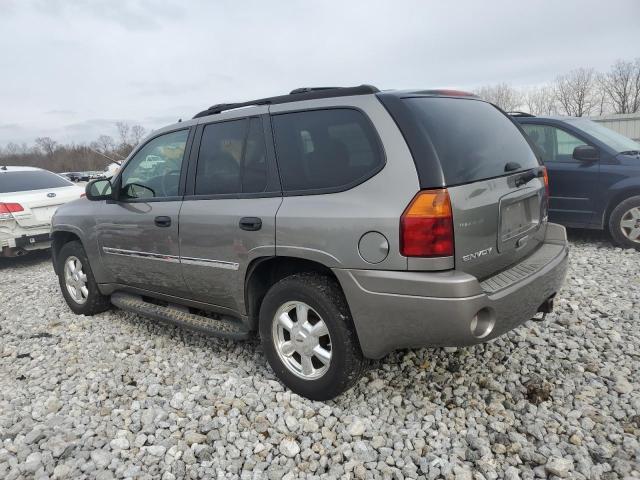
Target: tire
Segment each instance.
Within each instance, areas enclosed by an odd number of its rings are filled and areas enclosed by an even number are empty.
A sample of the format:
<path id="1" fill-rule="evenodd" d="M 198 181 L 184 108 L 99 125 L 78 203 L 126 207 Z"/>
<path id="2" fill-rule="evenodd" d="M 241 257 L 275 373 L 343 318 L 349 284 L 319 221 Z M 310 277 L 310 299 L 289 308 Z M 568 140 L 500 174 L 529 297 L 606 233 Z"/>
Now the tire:
<path id="1" fill-rule="evenodd" d="M 640 196 L 634 196 L 624 200 L 614 208 L 609 217 L 608 226 L 609 232 L 616 244 L 625 248 L 634 248 L 640 251 Z"/>
<path id="2" fill-rule="evenodd" d="M 313 400 L 330 400 L 353 386 L 361 376 L 368 364 L 361 351 L 346 300 L 336 281 L 326 276 L 312 273 L 303 273 L 289 276 L 272 286 L 266 295 L 261 305 L 259 317 L 259 328 L 262 346 L 269 364 L 279 379 L 290 389 L 300 395 Z M 289 343 L 309 355 L 309 350 L 315 342 L 324 350 L 323 355 L 330 351 L 330 357 L 327 363 L 320 362 L 320 357 L 312 353 L 311 363 L 315 373 L 310 375 L 298 370 L 290 365 L 298 363 L 301 368 L 304 361 L 298 350 L 288 356 L 281 356 L 285 348 L 278 347 L 287 336 L 285 329 L 281 322 L 276 320 L 276 313 L 288 311 L 295 304 L 295 308 L 289 311 L 289 319 L 295 320 L 294 327 L 289 330 Z M 314 334 L 300 328 L 304 322 L 298 323 L 298 307 L 302 304 L 302 313 L 306 305 L 309 309 L 307 315 L 308 323 L 318 331 Z M 329 335 L 319 335 L 325 330 L 319 328 L 322 321 Z"/>
<path id="3" fill-rule="evenodd" d="M 63 245 L 57 257 L 57 268 L 60 287 L 67 304 L 74 313 L 90 316 L 107 310 L 111 308 L 110 298 L 101 294 L 95 280 L 87 257 L 83 247 L 79 241 L 72 241 Z M 68 287 L 66 266 L 68 261 L 73 261 L 74 258 L 80 263 L 74 262 L 76 266 L 80 265 L 80 271 L 83 275 L 74 280 L 69 280 L 69 285 L 75 286 L 79 286 L 83 283 L 86 288 L 86 295 L 82 292 L 83 301 L 80 301 L 70 292 Z M 85 282 L 77 280 L 82 278 L 86 278 Z M 76 297 L 78 297 L 78 289 L 76 289 Z"/>

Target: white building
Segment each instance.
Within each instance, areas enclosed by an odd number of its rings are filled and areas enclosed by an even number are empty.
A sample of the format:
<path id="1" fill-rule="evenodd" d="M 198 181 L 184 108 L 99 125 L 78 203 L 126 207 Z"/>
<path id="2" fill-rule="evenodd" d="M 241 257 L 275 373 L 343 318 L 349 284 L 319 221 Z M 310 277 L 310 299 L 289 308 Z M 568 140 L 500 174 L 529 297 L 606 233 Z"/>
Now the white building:
<path id="1" fill-rule="evenodd" d="M 590 119 L 603 125 L 636 141 L 640 141 L 640 113 L 635 113 L 631 114 L 614 114 L 592 117 Z"/>

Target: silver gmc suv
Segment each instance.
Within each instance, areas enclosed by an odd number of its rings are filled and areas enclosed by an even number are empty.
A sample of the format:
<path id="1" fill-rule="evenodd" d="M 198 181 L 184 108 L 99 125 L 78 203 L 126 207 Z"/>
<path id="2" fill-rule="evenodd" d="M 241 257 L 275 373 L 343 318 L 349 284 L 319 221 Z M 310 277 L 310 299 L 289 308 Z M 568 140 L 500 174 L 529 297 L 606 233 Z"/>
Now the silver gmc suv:
<path id="1" fill-rule="evenodd" d="M 468 93 L 448 90 L 384 91 L 365 85 L 357 87 L 296 89 L 287 95 L 210 107 L 193 118 L 156 131 L 134 150 L 116 176 L 87 184 L 86 197 L 59 208 L 52 222 L 53 261 L 65 299 L 74 313 L 92 315 L 114 306 L 213 335 L 242 340 L 258 332 L 267 360 L 279 378 L 292 390 L 311 399 L 330 399 L 354 385 L 370 359 L 378 359 L 398 348 L 433 346 L 463 346 L 491 340 L 542 312 L 549 312 L 566 273 L 568 249 L 564 227 L 547 222 L 547 175 L 519 126 L 496 107 Z"/>

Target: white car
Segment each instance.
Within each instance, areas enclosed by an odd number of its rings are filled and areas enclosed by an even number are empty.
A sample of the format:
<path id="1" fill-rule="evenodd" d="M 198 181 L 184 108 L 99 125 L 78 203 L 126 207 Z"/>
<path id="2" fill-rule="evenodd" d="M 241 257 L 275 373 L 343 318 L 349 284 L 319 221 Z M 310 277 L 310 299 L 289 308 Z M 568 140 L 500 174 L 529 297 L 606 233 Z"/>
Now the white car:
<path id="1" fill-rule="evenodd" d="M 0 166 L 0 256 L 19 256 L 31 250 L 49 248 L 51 243 L 50 238 L 51 219 L 57 208 L 61 205 L 84 196 L 84 189 L 54 173 L 39 168 L 27 167 Z"/>
<path id="2" fill-rule="evenodd" d="M 105 170 L 103 174 L 106 178 L 110 178 L 114 176 L 119 170 L 121 166 L 121 164 L 114 162 L 110 164 L 109 164 Z"/>

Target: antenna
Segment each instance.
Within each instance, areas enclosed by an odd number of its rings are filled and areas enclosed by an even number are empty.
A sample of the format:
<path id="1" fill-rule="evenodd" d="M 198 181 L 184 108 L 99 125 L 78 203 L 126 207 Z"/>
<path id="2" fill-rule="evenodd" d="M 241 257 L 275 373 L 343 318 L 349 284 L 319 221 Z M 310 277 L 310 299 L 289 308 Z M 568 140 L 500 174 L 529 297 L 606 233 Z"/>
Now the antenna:
<path id="1" fill-rule="evenodd" d="M 121 166 L 122 162 L 123 161 L 114 159 L 103 153 L 90 147 L 87 147 L 89 150 L 101 156 L 106 158 L 112 162 L 117 164 Z M 124 160 L 125 158 L 115 152 L 112 152 L 119 156 Z"/>

